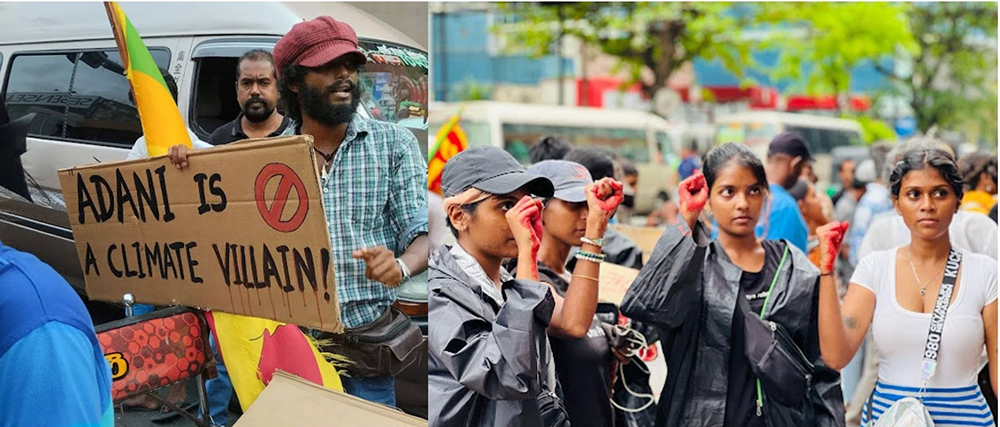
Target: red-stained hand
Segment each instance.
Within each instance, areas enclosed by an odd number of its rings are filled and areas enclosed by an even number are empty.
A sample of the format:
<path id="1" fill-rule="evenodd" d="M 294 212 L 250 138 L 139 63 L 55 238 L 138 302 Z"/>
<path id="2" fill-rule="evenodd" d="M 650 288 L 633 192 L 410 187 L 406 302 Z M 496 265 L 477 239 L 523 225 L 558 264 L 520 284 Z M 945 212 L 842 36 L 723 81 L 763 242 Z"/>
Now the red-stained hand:
<path id="1" fill-rule="evenodd" d="M 536 253 L 540 245 L 542 228 L 541 221 L 542 206 L 540 202 L 531 198 L 530 196 L 524 196 L 515 206 L 508 210 L 505 215 L 519 250 L 526 249 L 530 249 L 532 253 Z"/>
<path id="2" fill-rule="evenodd" d="M 833 273 L 835 262 L 847 230 L 849 226 L 849 222 L 838 222 L 834 221 L 818 228 L 816 233 L 819 240 L 820 266 L 821 273 L 826 274 Z"/>
<path id="3" fill-rule="evenodd" d="M 611 178 L 604 178 L 588 186 L 585 190 L 588 206 L 590 213 L 594 218 L 598 218 L 605 223 L 614 215 L 618 207 L 624 199 L 623 184 Z"/>
<path id="4" fill-rule="evenodd" d="M 697 172 L 681 182 L 678 186 L 680 213 L 700 213 L 707 202 L 709 193 L 707 183 L 702 173 Z"/>
<path id="5" fill-rule="evenodd" d="M 534 237 L 540 242 L 543 235 L 543 225 L 542 212 L 544 211 L 544 207 L 542 201 L 538 199 L 533 199 L 534 202 L 537 208 L 537 214 L 532 215 L 528 218 L 530 225 L 530 227 L 534 233 Z"/>

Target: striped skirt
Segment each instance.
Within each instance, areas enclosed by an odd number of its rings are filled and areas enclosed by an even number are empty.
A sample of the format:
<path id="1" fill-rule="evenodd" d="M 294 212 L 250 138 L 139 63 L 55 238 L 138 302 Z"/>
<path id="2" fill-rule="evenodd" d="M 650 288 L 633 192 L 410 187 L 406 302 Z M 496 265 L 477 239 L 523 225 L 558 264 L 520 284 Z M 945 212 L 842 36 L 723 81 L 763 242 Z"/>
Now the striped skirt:
<path id="1" fill-rule="evenodd" d="M 953 426 L 995 426 L 994 421 L 986 401 L 978 385 L 972 385 L 967 387 L 953 388 L 927 388 L 924 393 L 922 401 L 934 422 L 936 427 Z M 875 422 L 896 401 L 905 397 L 917 397 L 920 388 L 896 386 L 878 381 L 872 399 L 872 410 Z M 862 427 L 868 427 L 871 423 L 867 401 L 862 412 Z"/>

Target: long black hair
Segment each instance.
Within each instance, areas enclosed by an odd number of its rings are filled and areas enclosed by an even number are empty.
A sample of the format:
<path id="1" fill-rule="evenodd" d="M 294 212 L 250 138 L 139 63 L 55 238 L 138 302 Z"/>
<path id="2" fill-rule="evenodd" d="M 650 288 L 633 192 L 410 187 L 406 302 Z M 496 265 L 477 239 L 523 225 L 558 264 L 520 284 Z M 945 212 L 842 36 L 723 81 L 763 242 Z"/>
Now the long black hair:
<path id="1" fill-rule="evenodd" d="M 301 87 L 308 68 L 299 65 L 291 64 L 285 66 L 281 71 L 281 76 L 278 82 L 278 88 L 280 97 L 279 102 L 285 112 L 285 115 L 298 123 L 302 123 L 301 110 L 298 97 L 298 93 L 290 89 L 291 86 Z"/>
<path id="2" fill-rule="evenodd" d="M 898 199 L 901 189 L 901 183 L 906 174 L 912 171 L 919 170 L 930 167 L 936 169 L 956 194 L 958 201 L 964 197 L 964 183 L 955 160 L 948 152 L 935 148 L 928 149 L 918 149 L 907 151 L 896 164 L 890 176 L 889 182 L 891 191 L 894 198 Z"/>
<path id="3" fill-rule="evenodd" d="M 759 184 L 765 191 L 768 187 L 766 175 L 762 162 L 753 151 L 744 144 L 734 143 L 726 143 L 714 148 L 705 155 L 702 161 L 704 175 L 709 188 L 711 189 L 718 176 L 719 170 L 731 161 L 735 161 L 737 165 L 750 169 Z"/>

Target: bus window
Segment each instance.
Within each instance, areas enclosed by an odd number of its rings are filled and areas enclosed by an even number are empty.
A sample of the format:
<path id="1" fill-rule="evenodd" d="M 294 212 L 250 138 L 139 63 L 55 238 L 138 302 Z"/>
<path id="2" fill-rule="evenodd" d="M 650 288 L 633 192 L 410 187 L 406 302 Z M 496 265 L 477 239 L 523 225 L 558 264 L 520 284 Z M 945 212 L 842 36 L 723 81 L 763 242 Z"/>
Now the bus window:
<path id="1" fill-rule="evenodd" d="M 787 126 L 785 130 L 798 133 L 806 139 L 810 151 L 814 154 L 827 154 L 837 147 L 852 145 L 860 143 L 860 137 L 857 132 L 846 130 L 841 130 Z"/>
<path id="2" fill-rule="evenodd" d="M 490 127 L 488 123 L 478 121 L 474 121 L 466 119 L 462 119 L 459 123 L 460 128 L 466 137 L 469 147 L 485 145 L 491 145 Z M 436 138 L 438 133 L 445 124 L 431 124 L 429 128 L 429 134 L 431 138 Z"/>
<path id="3" fill-rule="evenodd" d="M 772 123 L 751 122 L 746 125 L 745 143 L 769 143 L 772 138 L 777 135 L 776 126 Z"/>
<path id="4" fill-rule="evenodd" d="M 720 144 L 731 142 L 740 143 L 744 143 L 746 139 L 746 131 L 743 125 L 739 123 L 729 123 L 718 126 L 716 142 Z"/>
<path id="5" fill-rule="evenodd" d="M 674 154 L 674 144 L 673 139 L 670 135 L 663 131 L 656 131 L 654 135 L 656 142 L 656 146 L 659 151 L 659 156 L 655 163 L 663 164 L 665 163 L 669 164 Z"/>
<path id="6" fill-rule="evenodd" d="M 542 137 L 552 135 L 566 140 L 577 146 L 603 148 L 620 155 L 634 163 L 648 163 L 651 158 L 645 134 L 645 129 L 599 128 L 561 126 L 549 125 L 534 125 L 507 123 L 503 125 L 504 147 L 516 158 L 523 163 L 529 162 L 528 153 L 528 147 Z"/>

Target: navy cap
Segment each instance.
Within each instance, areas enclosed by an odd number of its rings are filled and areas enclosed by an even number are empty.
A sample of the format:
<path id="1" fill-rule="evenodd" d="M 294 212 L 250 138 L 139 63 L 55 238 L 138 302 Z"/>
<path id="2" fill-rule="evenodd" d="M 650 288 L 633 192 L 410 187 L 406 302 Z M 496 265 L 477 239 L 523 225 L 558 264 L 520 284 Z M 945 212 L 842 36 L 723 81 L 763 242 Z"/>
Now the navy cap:
<path id="1" fill-rule="evenodd" d="M 797 133 L 791 132 L 782 132 L 771 141 L 768 148 L 767 155 L 769 157 L 776 154 L 785 154 L 794 157 L 801 157 L 806 161 L 812 161 L 814 160 L 810 153 L 805 139 Z"/>
<path id="2" fill-rule="evenodd" d="M 589 171 L 581 164 L 563 160 L 547 160 L 534 164 L 527 171 L 548 178 L 554 186 L 554 198 L 572 203 L 586 202 L 585 188 L 594 182 Z"/>
<path id="3" fill-rule="evenodd" d="M 511 155 L 502 149 L 491 146 L 477 146 L 462 151 L 447 161 L 442 171 L 441 186 L 445 197 L 451 197 L 473 188 L 492 194 L 508 194 L 524 187 L 533 195 L 543 197 L 551 197 L 554 191 L 551 181 L 547 178 L 527 172 Z"/>

